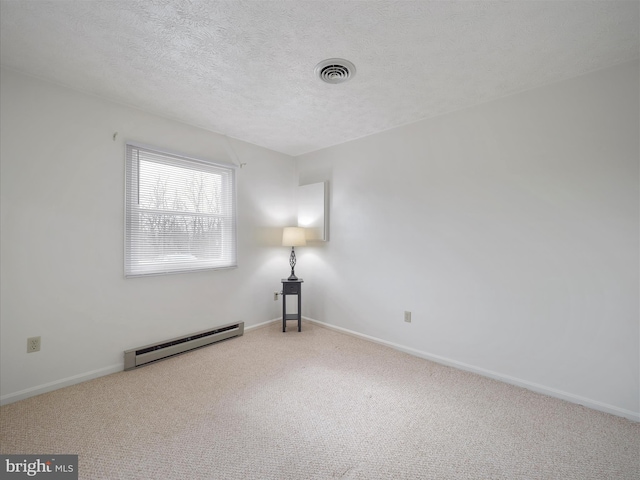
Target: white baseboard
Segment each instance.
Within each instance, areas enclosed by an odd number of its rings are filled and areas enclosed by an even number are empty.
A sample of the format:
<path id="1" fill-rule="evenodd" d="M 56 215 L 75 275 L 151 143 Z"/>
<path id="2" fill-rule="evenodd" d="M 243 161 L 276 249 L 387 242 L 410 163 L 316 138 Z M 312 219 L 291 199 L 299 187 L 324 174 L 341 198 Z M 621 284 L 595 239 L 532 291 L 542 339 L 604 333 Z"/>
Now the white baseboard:
<path id="1" fill-rule="evenodd" d="M 76 384 L 113 373 L 123 371 L 124 365 L 122 362 L 121 364 L 114 365 L 76 375 L 44 384 L 32 387 L 16 392 L 4 395 L 0 397 L 0 405 L 8 404 L 34 396 Z"/>
<path id="2" fill-rule="evenodd" d="M 123 371 L 125 364 L 118 364 L 87 372 L 44 384 L 32 387 L 16 392 L 0 396 L 0 405 L 8 404 L 31 397 L 76 384 L 113 373 Z M 281 320 L 280 318 L 270 320 L 254 325 L 245 328 L 245 332 L 264 327 L 269 325 L 274 322 Z"/>
<path id="3" fill-rule="evenodd" d="M 283 320 L 281 318 L 277 318 L 275 319 L 269 320 L 258 324 L 249 326 L 244 329 L 245 332 L 265 327 L 275 322 Z"/>
<path id="4" fill-rule="evenodd" d="M 564 400 L 596 410 L 622 417 L 640 423 L 640 413 L 631 411 L 600 402 L 542 385 L 523 380 L 443 357 L 360 333 L 303 316 L 304 319 L 320 326 L 393 348 L 406 353 L 438 363 L 474 373 L 543 394 Z"/>
<path id="5" fill-rule="evenodd" d="M 640 422 L 640 413 L 638 413 L 576 395 L 481 368 L 415 349 L 319 321 L 303 315 L 303 319 L 323 327 L 393 348 L 406 353 L 438 363 L 474 373 L 550 396 L 585 406 L 589 408 L 629 419 L 636 422 Z M 0 396 L 0 405 L 4 405 L 61 388 L 86 381 L 123 370 L 123 364 L 117 364 L 76 375 L 59 380 L 32 387 L 16 392 Z M 268 321 L 246 327 L 244 331 L 249 331 L 267 326 L 282 319 L 277 318 Z"/>

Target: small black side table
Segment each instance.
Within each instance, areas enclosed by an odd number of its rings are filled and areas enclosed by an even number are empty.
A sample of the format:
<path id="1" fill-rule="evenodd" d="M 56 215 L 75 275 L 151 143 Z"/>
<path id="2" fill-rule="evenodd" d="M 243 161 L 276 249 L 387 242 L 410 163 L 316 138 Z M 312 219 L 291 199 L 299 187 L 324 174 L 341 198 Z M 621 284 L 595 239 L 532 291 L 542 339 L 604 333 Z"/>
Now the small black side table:
<path id="1" fill-rule="evenodd" d="M 301 321 L 302 317 L 301 310 L 301 285 L 304 281 L 300 278 L 296 280 L 282 279 L 283 288 L 282 292 L 283 306 L 283 332 L 286 332 L 286 320 L 298 320 L 298 332 L 301 332 Z M 286 299 L 287 295 L 297 295 L 297 313 L 293 314 L 286 314 Z"/>

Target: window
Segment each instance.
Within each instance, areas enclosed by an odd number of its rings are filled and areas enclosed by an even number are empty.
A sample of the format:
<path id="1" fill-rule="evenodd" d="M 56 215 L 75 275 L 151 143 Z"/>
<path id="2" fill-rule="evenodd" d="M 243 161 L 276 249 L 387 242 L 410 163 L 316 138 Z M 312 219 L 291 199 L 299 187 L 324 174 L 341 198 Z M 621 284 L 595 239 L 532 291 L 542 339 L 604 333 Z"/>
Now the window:
<path id="1" fill-rule="evenodd" d="M 236 249 L 235 167 L 182 156 L 156 150 L 136 144 L 126 144 L 125 252 L 125 276 L 186 272 L 207 269 L 228 268 L 237 266 Z"/>

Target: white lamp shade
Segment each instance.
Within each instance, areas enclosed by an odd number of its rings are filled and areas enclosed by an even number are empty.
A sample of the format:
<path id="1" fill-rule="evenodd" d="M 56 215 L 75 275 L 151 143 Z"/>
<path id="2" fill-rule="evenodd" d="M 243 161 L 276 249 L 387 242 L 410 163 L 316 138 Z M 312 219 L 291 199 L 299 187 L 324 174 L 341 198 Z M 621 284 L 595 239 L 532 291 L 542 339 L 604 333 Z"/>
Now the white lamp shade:
<path id="1" fill-rule="evenodd" d="M 298 246 L 305 246 L 306 242 L 305 229 L 301 227 L 286 227 L 283 229 L 282 246 L 289 246 L 293 247 Z"/>

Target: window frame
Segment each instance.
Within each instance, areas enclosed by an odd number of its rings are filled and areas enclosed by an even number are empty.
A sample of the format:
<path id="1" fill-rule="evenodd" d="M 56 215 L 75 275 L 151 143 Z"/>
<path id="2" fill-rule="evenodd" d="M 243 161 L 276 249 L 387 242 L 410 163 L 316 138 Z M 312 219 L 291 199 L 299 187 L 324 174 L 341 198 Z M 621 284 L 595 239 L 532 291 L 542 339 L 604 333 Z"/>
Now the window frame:
<path id="1" fill-rule="evenodd" d="M 124 278 L 130 278 L 161 275 L 232 269 L 238 267 L 237 256 L 238 246 L 237 231 L 237 166 L 233 164 L 213 161 L 180 153 L 141 143 L 128 141 L 125 144 L 125 177 L 124 200 Z M 139 214 L 146 209 L 139 207 L 140 193 L 140 158 L 134 160 L 133 150 L 143 150 L 160 157 L 171 159 L 164 164 L 198 172 L 211 173 L 211 168 L 223 170 L 225 174 L 221 180 L 221 197 L 228 198 L 229 202 L 225 204 L 231 209 L 230 215 L 218 215 L 222 219 L 226 217 L 231 224 L 228 228 L 223 228 L 221 234 L 231 236 L 230 242 L 221 241 L 223 246 L 230 245 L 230 254 L 218 262 L 199 262 L 201 266 L 166 262 L 149 263 L 143 266 L 135 265 L 133 257 L 139 256 L 141 245 L 134 234 L 141 231 Z M 187 211 L 174 213 L 196 216 L 199 214 Z M 217 215 L 199 213 L 203 217 L 213 217 Z M 225 188 L 231 190 L 223 193 Z M 137 204 L 133 201 L 135 196 Z M 199 164 L 202 168 L 198 169 Z"/>

